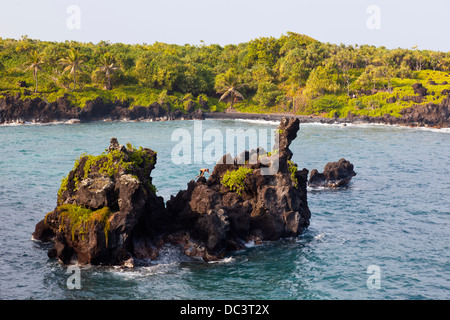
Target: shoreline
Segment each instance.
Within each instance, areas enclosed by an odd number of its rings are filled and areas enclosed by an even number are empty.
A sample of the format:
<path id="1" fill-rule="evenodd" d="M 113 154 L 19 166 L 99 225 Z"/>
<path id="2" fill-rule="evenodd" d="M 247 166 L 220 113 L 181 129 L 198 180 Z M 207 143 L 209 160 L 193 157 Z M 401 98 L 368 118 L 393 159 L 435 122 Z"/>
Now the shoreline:
<path id="1" fill-rule="evenodd" d="M 244 113 L 235 111 L 215 112 L 210 112 L 205 108 L 198 108 L 188 112 L 177 109 L 171 110 L 170 105 L 168 110 L 156 102 L 148 106 L 135 106 L 131 108 L 126 103 L 118 101 L 114 102 L 104 101 L 100 98 L 87 102 L 84 108 L 74 107 L 63 97 L 52 103 L 48 103 L 39 98 L 22 100 L 19 96 L 0 99 L 0 126 L 8 125 L 39 124 L 59 123 L 70 124 L 84 123 L 96 121 L 127 121 L 131 122 L 148 121 L 202 120 L 206 119 L 251 120 L 279 121 L 283 118 L 297 118 L 303 123 L 340 124 L 344 125 L 351 124 L 372 124 L 393 125 L 409 127 L 421 127 L 437 129 L 450 128 L 450 96 L 439 104 L 416 105 L 401 111 L 401 117 L 395 117 L 389 114 L 378 116 L 355 115 L 351 111 L 344 117 L 340 118 L 336 117 L 332 118 L 312 115 L 299 115 L 291 113 Z"/>
<path id="2" fill-rule="evenodd" d="M 237 120 L 235 119 L 247 120 L 279 121 L 283 118 L 299 118 L 300 123 L 325 124 L 334 125 L 332 124 L 343 125 L 365 125 L 363 124 L 378 125 L 395 126 L 415 128 L 442 129 L 450 129 L 450 126 L 435 126 L 417 122 L 411 123 L 395 123 L 395 121 L 390 121 L 388 122 L 384 121 L 378 117 L 367 117 L 363 118 L 357 117 L 335 118 L 330 118 L 308 115 L 298 115 L 289 113 L 265 114 L 249 113 L 228 112 L 204 113 L 204 119 L 231 120 Z"/>
<path id="3" fill-rule="evenodd" d="M 275 114 L 227 112 L 204 112 L 202 118 L 183 117 L 175 118 L 165 116 L 160 118 L 122 119 L 112 119 L 108 118 L 104 119 L 81 120 L 77 118 L 71 119 L 60 119 L 52 121 L 28 121 L 18 120 L 2 123 L 0 123 L 0 127 L 36 125 L 50 125 L 65 124 L 69 125 L 90 123 L 97 122 L 127 122 L 131 123 L 144 122 L 155 122 L 201 120 L 241 120 L 258 121 L 277 122 L 284 118 L 298 118 L 300 123 L 307 124 L 342 125 L 342 126 L 353 125 L 367 125 L 388 126 L 409 128 L 426 129 L 438 130 L 443 129 L 450 129 L 450 126 L 436 126 L 419 123 L 411 123 L 407 124 L 395 123 L 388 123 L 369 117 L 373 121 L 365 121 L 364 119 L 356 118 L 351 119 L 347 118 L 329 118 L 317 116 L 299 115 L 289 113 L 281 114 L 279 113 Z"/>

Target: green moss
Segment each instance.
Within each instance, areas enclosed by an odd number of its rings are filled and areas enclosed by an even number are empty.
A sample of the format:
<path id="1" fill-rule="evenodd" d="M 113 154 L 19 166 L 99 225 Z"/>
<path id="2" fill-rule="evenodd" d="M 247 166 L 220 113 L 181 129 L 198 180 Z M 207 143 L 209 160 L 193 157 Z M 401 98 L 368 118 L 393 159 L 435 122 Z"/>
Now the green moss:
<path id="1" fill-rule="evenodd" d="M 61 197 L 63 192 L 67 190 L 68 176 L 64 177 L 61 181 L 61 184 L 59 189 L 58 192 L 58 200 Z"/>
<path id="2" fill-rule="evenodd" d="M 44 224 L 47 224 L 48 216 L 54 211 L 51 211 L 49 212 L 45 215 L 44 221 Z"/>
<path id="3" fill-rule="evenodd" d="M 155 194 L 156 194 L 158 190 L 157 190 L 156 186 L 153 185 L 150 181 L 150 179 L 147 183 L 147 188 L 152 192 Z"/>
<path id="4" fill-rule="evenodd" d="M 244 190 L 244 180 L 247 176 L 247 175 L 252 173 L 253 171 L 254 170 L 246 167 L 241 167 L 238 169 L 233 171 L 229 171 L 229 169 L 223 176 L 222 181 L 222 185 L 228 187 L 230 191 L 233 191 L 241 195 Z"/>
<path id="5" fill-rule="evenodd" d="M 62 193 L 68 189 L 68 183 L 69 175 L 66 175 L 61 181 L 60 187 L 58 191 L 58 200 L 62 195 Z M 77 158 L 75 162 L 74 167 L 72 170 L 72 171 L 76 171 L 78 169 L 81 158 L 85 156 L 85 154 L 82 154 L 81 156 Z M 78 187 L 78 183 L 80 182 L 80 178 L 79 176 L 75 174 L 73 179 L 75 186 L 74 191 L 76 191 Z"/>
<path id="6" fill-rule="evenodd" d="M 270 156 L 278 154 L 279 151 L 280 150 L 276 149 L 272 151 L 267 153 L 267 156 Z"/>
<path id="7" fill-rule="evenodd" d="M 133 165 L 138 166 L 140 166 L 144 161 L 144 165 L 147 167 L 150 161 L 151 160 L 147 157 L 147 153 L 143 149 L 142 147 L 139 147 L 139 149 L 137 149 L 133 147 L 133 151 L 130 154 L 130 161 Z"/>
<path id="8" fill-rule="evenodd" d="M 77 232 L 83 241 L 84 237 L 93 223 L 97 222 L 102 225 L 106 240 L 106 246 L 108 242 L 108 235 L 110 228 L 109 218 L 111 214 L 110 208 L 106 207 L 93 211 L 87 208 L 73 204 L 64 204 L 56 208 L 60 213 L 61 223 L 61 227 L 64 228 L 66 220 L 68 221 L 70 230 L 72 236 L 72 240 L 75 240 L 75 235 Z"/>
<path id="9" fill-rule="evenodd" d="M 135 179 L 140 180 L 136 174 L 136 169 L 143 166 L 146 168 L 150 165 L 155 165 L 155 159 L 152 152 L 147 152 L 143 147 L 136 148 L 130 144 L 127 144 L 128 152 L 123 152 L 119 150 L 113 150 L 109 151 L 105 150 L 102 154 L 96 156 L 84 154 L 79 157 L 75 162 L 74 168 L 71 170 L 75 172 L 73 179 L 74 185 L 75 185 L 73 191 L 77 190 L 80 181 L 87 178 L 92 171 L 106 174 L 111 178 L 121 171 L 126 174 L 132 174 Z M 58 193 L 58 202 L 62 195 L 68 188 L 69 174 L 61 180 L 61 184 Z M 154 193 L 157 193 L 157 188 L 149 182 L 147 188 Z M 86 158 L 82 172 L 77 170 L 83 158 Z M 79 172 L 81 176 L 78 175 Z"/>
<path id="10" fill-rule="evenodd" d="M 90 155 L 86 155 L 87 159 L 85 163 L 84 170 L 84 175 L 83 179 L 87 178 L 91 172 L 94 165 L 98 167 L 98 173 L 105 173 L 109 176 L 112 177 L 120 171 L 118 170 L 122 167 L 126 172 L 130 171 L 132 163 L 127 161 L 125 153 L 118 150 L 112 150 L 106 153 L 105 152 L 100 155 L 96 156 Z"/>
<path id="11" fill-rule="evenodd" d="M 288 160 L 288 169 L 290 173 L 290 176 L 295 188 L 299 187 L 298 186 L 298 181 L 296 177 L 296 173 L 298 170 L 298 166 L 294 164 L 291 160 Z"/>
<path id="12" fill-rule="evenodd" d="M 120 167 L 123 167 L 126 171 L 129 169 L 129 165 L 124 161 L 124 156 L 126 155 L 122 152 L 118 150 L 113 150 L 105 154 L 100 156 L 100 167 L 98 172 L 101 173 L 106 173 L 109 177 L 113 177 L 115 175 L 119 172 Z M 99 164 L 98 162 L 97 165 Z"/>

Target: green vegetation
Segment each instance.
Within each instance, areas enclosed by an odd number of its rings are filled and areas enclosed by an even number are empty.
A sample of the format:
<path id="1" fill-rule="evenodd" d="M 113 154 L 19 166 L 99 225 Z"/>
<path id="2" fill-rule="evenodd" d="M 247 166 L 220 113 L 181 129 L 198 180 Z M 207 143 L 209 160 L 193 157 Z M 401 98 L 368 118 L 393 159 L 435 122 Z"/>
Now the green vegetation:
<path id="1" fill-rule="evenodd" d="M 288 169 L 290 173 L 290 176 L 295 188 L 299 187 L 298 186 L 298 181 L 296 177 L 296 173 L 298 170 L 298 166 L 294 164 L 291 160 L 288 160 Z"/>
<path id="2" fill-rule="evenodd" d="M 58 191 L 58 200 L 61 197 L 63 192 L 67 190 L 68 176 L 64 177 L 61 181 L 60 187 Z"/>
<path id="3" fill-rule="evenodd" d="M 219 94 L 222 94 L 218 102 L 224 101 L 229 103 L 229 109 L 233 108 L 234 103 L 245 99 L 243 96 L 238 90 L 246 86 L 243 84 L 239 84 L 239 80 L 234 69 L 230 69 L 225 73 L 217 76 L 215 82 L 215 88 Z"/>
<path id="4" fill-rule="evenodd" d="M 100 64 L 99 71 L 103 72 L 105 73 L 106 81 L 105 88 L 106 90 L 110 90 L 112 89 L 111 78 L 112 74 L 116 71 L 120 69 L 120 67 L 119 66 L 115 66 L 116 62 L 114 57 L 108 52 L 106 52 L 100 59 Z"/>
<path id="5" fill-rule="evenodd" d="M 74 48 L 70 48 L 67 52 L 67 56 L 60 59 L 60 64 L 65 67 L 62 72 L 63 74 L 68 71 L 73 75 L 73 87 L 72 91 L 76 90 L 76 74 L 78 70 L 81 71 L 85 68 L 84 62 L 84 57 L 78 50 Z"/>
<path id="6" fill-rule="evenodd" d="M 73 191 L 77 191 L 78 184 L 82 179 L 86 179 L 95 167 L 95 172 L 108 175 L 111 178 L 121 171 L 122 169 L 124 174 L 130 174 L 137 179 L 140 180 L 135 174 L 137 168 L 142 166 L 143 162 L 145 168 L 154 163 L 154 157 L 141 147 L 137 148 L 128 143 L 126 153 L 119 150 L 106 151 L 99 155 L 95 156 L 93 155 L 83 154 L 76 160 L 72 171 L 74 171 L 74 176 L 73 180 L 75 184 Z M 68 190 L 69 173 L 67 176 L 62 179 L 60 187 L 58 191 L 58 202 L 64 191 Z M 82 176 L 78 176 L 77 170 L 83 157 L 86 159 L 84 164 Z M 157 191 L 156 187 L 148 181 L 146 186 L 151 192 L 156 193 Z"/>
<path id="7" fill-rule="evenodd" d="M 43 56 L 35 51 L 32 51 L 29 57 L 29 60 L 26 65 L 27 66 L 25 70 L 29 70 L 29 69 L 33 70 L 33 77 L 35 80 L 35 92 L 39 91 L 38 90 L 38 71 L 42 70 L 41 66 L 44 64 Z"/>
<path id="8" fill-rule="evenodd" d="M 247 176 L 247 175 L 252 173 L 253 171 L 254 170 L 246 167 L 239 167 L 239 169 L 232 171 L 227 170 L 227 171 L 223 176 L 222 181 L 222 185 L 229 188 L 230 191 L 233 191 L 241 195 L 245 188 L 244 185 L 244 180 Z"/>
<path id="9" fill-rule="evenodd" d="M 118 173 L 120 168 L 122 168 L 126 171 L 130 171 L 130 166 L 134 163 L 125 161 L 126 154 L 118 150 L 112 150 L 109 152 L 105 152 L 100 155 L 96 156 L 91 155 L 87 155 L 87 160 L 84 167 L 84 178 L 87 178 L 91 172 L 94 165 L 98 167 L 98 173 L 106 173 L 110 177 L 112 177 Z"/>
<path id="10" fill-rule="evenodd" d="M 407 98 L 414 95 L 411 84 L 420 83 L 427 88 L 429 93 L 422 101 L 438 103 L 444 98 L 442 91 L 450 86 L 450 58 L 450 53 L 426 50 L 378 47 L 366 45 L 339 45 L 321 42 L 304 35 L 288 32 L 278 38 L 264 37 L 235 45 L 177 45 L 162 43 L 129 45 L 102 41 L 96 44 L 68 41 L 60 43 L 34 40 L 24 36 L 19 40 L 0 38 L 0 96 L 20 94 L 28 98 L 40 97 L 51 103 L 64 95 L 75 106 L 84 107 L 85 103 L 98 97 L 108 101 L 122 100 L 128 102 L 131 107 L 138 105 L 148 106 L 156 101 L 169 111 L 177 109 L 185 112 L 193 107 L 220 112 L 231 106 L 238 111 L 262 113 L 285 112 L 345 117 L 349 111 L 360 115 L 379 116 L 385 113 L 400 117 L 400 110 L 418 103 Z"/>
<path id="11" fill-rule="evenodd" d="M 68 220 L 69 222 L 69 226 L 72 236 L 72 240 L 75 240 L 75 235 L 77 232 L 83 241 L 84 237 L 87 231 L 95 222 L 99 223 L 103 228 L 106 240 L 106 246 L 108 242 L 108 233 L 110 229 L 109 216 L 110 218 L 111 213 L 110 209 L 107 207 L 102 208 L 95 211 L 73 204 L 63 204 L 65 205 L 58 206 L 56 210 L 60 212 L 61 223 L 60 225 L 63 229 L 65 225 L 64 222 Z"/>

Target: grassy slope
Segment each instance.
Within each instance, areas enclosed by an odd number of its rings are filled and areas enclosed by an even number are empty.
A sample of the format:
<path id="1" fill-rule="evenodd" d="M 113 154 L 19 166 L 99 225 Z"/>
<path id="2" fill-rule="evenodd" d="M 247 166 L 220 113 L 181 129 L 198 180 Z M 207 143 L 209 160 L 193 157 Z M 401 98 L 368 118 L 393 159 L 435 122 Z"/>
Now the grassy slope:
<path id="1" fill-rule="evenodd" d="M 409 96 L 416 96 L 412 87 L 413 83 L 420 83 L 428 89 L 428 95 L 423 100 L 423 104 L 431 102 L 438 104 L 446 97 L 440 93 L 445 89 L 449 89 L 449 85 L 431 85 L 427 83 L 432 80 L 439 84 L 445 81 L 450 82 L 450 77 L 449 73 L 440 71 L 425 70 L 416 73 L 416 79 L 408 79 L 392 78 L 392 92 L 378 92 L 373 95 L 363 96 L 353 99 L 347 98 L 345 94 L 338 95 L 336 98 L 345 101 L 345 106 L 333 110 L 326 115 L 331 116 L 335 112 L 339 112 L 339 115 L 345 117 L 350 110 L 355 114 L 373 116 L 381 116 L 384 114 L 390 114 L 394 116 L 400 116 L 400 111 L 404 108 L 418 104 L 412 101 L 402 101 L 401 98 Z M 393 103 L 388 103 L 387 98 L 395 97 L 397 101 Z M 434 95 L 430 94 L 434 91 Z"/>

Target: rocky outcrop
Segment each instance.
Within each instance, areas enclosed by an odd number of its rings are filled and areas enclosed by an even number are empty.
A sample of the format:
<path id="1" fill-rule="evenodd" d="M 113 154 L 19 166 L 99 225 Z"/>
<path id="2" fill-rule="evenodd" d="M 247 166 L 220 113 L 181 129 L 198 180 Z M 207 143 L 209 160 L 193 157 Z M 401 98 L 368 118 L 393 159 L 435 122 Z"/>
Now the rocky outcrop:
<path id="1" fill-rule="evenodd" d="M 261 148 L 254 150 L 246 151 L 234 158 L 228 154 L 223 156 L 207 180 L 203 176 L 197 181 L 190 181 L 186 190 L 181 191 L 167 202 L 167 210 L 177 224 L 173 232 L 180 235 L 175 241 L 184 246 L 184 252 L 190 256 L 197 256 L 207 260 L 220 258 L 227 250 L 241 248 L 247 240 L 273 240 L 285 237 L 296 236 L 309 225 L 310 213 L 307 203 L 306 185 L 308 170 L 298 170 L 296 164 L 291 161 L 292 153 L 288 146 L 296 137 L 299 126 L 299 119 L 283 119 L 278 128 L 278 142 L 270 154 Z"/>
<path id="2" fill-rule="evenodd" d="M 414 91 L 414 93 L 419 95 L 420 96 L 426 96 L 428 94 L 427 89 L 428 88 L 423 87 L 421 83 L 416 83 L 412 85 L 412 87 Z"/>
<path id="3" fill-rule="evenodd" d="M 345 117 L 341 118 L 336 117 L 332 118 L 308 115 L 302 116 L 291 114 L 266 114 L 230 113 L 205 113 L 205 118 L 220 119 L 248 119 L 257 120 L 278 121 L 285 117 L 296 118 L 300 119 L 300 123 L 321 123 L 334 124 L 339 123 L 344 124 L 348 123 L 363 124 L 382 124 L 408 126 L 422 126 L 438 128 L 445 127 L 450 127 L 450 96 L 442 100 L 440 104 L 430 103 L 423 105 L 418 104 L 411 107 L 405 108 L 400 111 L 401 117 L 396 117 L 389 114 L 374 117 L 365 115 L 356 115 L 350 111 Z M 401 99 L 417 101 L 420 104 L 423 100 L 423 96 L 414 96 L 412 97 L 405 97 Z M 396 98 L 392 98 L 387 103 L 393 103 Z M 442 94 L 447 93 L 445 88 Z"/>
<path id="4" fill-rule="evenodd" d="M 424 105 L 420 105 L 409 108 L 405 108 L 400 112 L 402 115 L 402 120 L 404 124 L 419 124 L 428 126 L 439 127 L 450 127 L 450 98 L 446 98 L 439 104 L 435 104 L 431 103 Z"/>
<path id="5" fill-rule="evenodd" d="M 35 239 L 45 241 L 54 240 L 54 247 L 49 250 L 49 257 L 56 257 L 68 264 L 74 257 L 82 264 L 121 264 L 130 259 L 151 259 L 156 253 L 153 244 L 157 242 L 158 234 L 164 231 L 166 217 L 163 199 L 157 196 L 150 175 L 156 163 L 156 152 L 146 148 L 123 147 L 114 137 L 107 152 L 98 156 L 83 156 L 77 160 L 74 168 L 62 182 L 58 195 L 57 207 L 37 224 L 33 235 Z"/>
<path id="6" fill-rule="evenodd" d="M 69 120 L 70 119 L 77 118 L 81 108 L 76 108 L 72 107 L 65 97 L 59 98 L 55 103 L 47 103 L 44 99 L 36 98 L 31 99 L 29 98 L 21 99 L 20 95 L 13 96 L 7 96 L 4 98 L 0 99 L 0 124 L 16 122 L 20 123 L 29 122 L 34 122 L 45 123 L 55 121 Z"/>
<path id="7" fill-rule="evenodd" d="M 105 101 L 99 97 L 91 101 L 88 101 L 83 108 L 73 107 L 66 95 L 50 103 L 40 98 L 23 98 L 19 95 L 14 96 L 10 96 L 0 99 L 0 124 L 13 123 L 24 123 L 28 122 L 45 123 L 60 121 L 66 121 L 76 119 L 81 122 L 86 121 L 113 120 L 175 120 L 204 119 L 203 110 L 199 108 L 193 108 L 191 112 L 185 113 L 180 110 L 169 111 L 170 107 L 163 107 L 157 101 L 148 106 L 136 106 L 130 107 L 129 101 Z"/>
<path id="8" fill-rule="evenodd" d="M 146 148 L 137 149 L 130 145 L 122 146 L 112 137 L 109 147 L 104 154 L 97 156 L 81 156 L 61 184 L 55 209 L 36 225 L 33 237 L 37 240 L 54 242 L 54 247 L 48 251 L 49 257 L 56 257 L 64 263 L 69 263 L 75 259 L 80 263 L 115 265 L 132 265 L 136 262 L 156 259 L 160 247 L 166 243 L 179 245 L 186 255 L 207 261 L 221 259 L 227 251 L 241 249 L 246 241 L 274 240 L 279 238 L 296 236 L 308 226 L 311 214 L 308 207 L 306 189 L 308 170 L 298 170 L 297 165 L 292 162 L 291 142 L 296 138 L 299 125 L 299 119 L 283 119 L 276 132 L 276 143 L 270 154 L 261 148 L 244 152 L 234 159 L 228 154 L 223 156 L 207 179 L 203 177 L 189 182 L 187 188 L 171 198 L 165 207 L 162 198 L 157 196 L 150 175 L 156 163 L 156 152 Z"/>
<path id="9" fill-rule="evenodd" d="M 322 173 L 319 173 L 317 169 L 313 169 L 310 174 L 310 177 L 308 181 L 308 186 L 313 187 L 317 187 L 336 188 L 346 186 L 350 181 L 357 173 L 353 171 L 354 167 L 350 162 L 343 158 L 336 162 L 331 162 L 326 164 Z"/>

